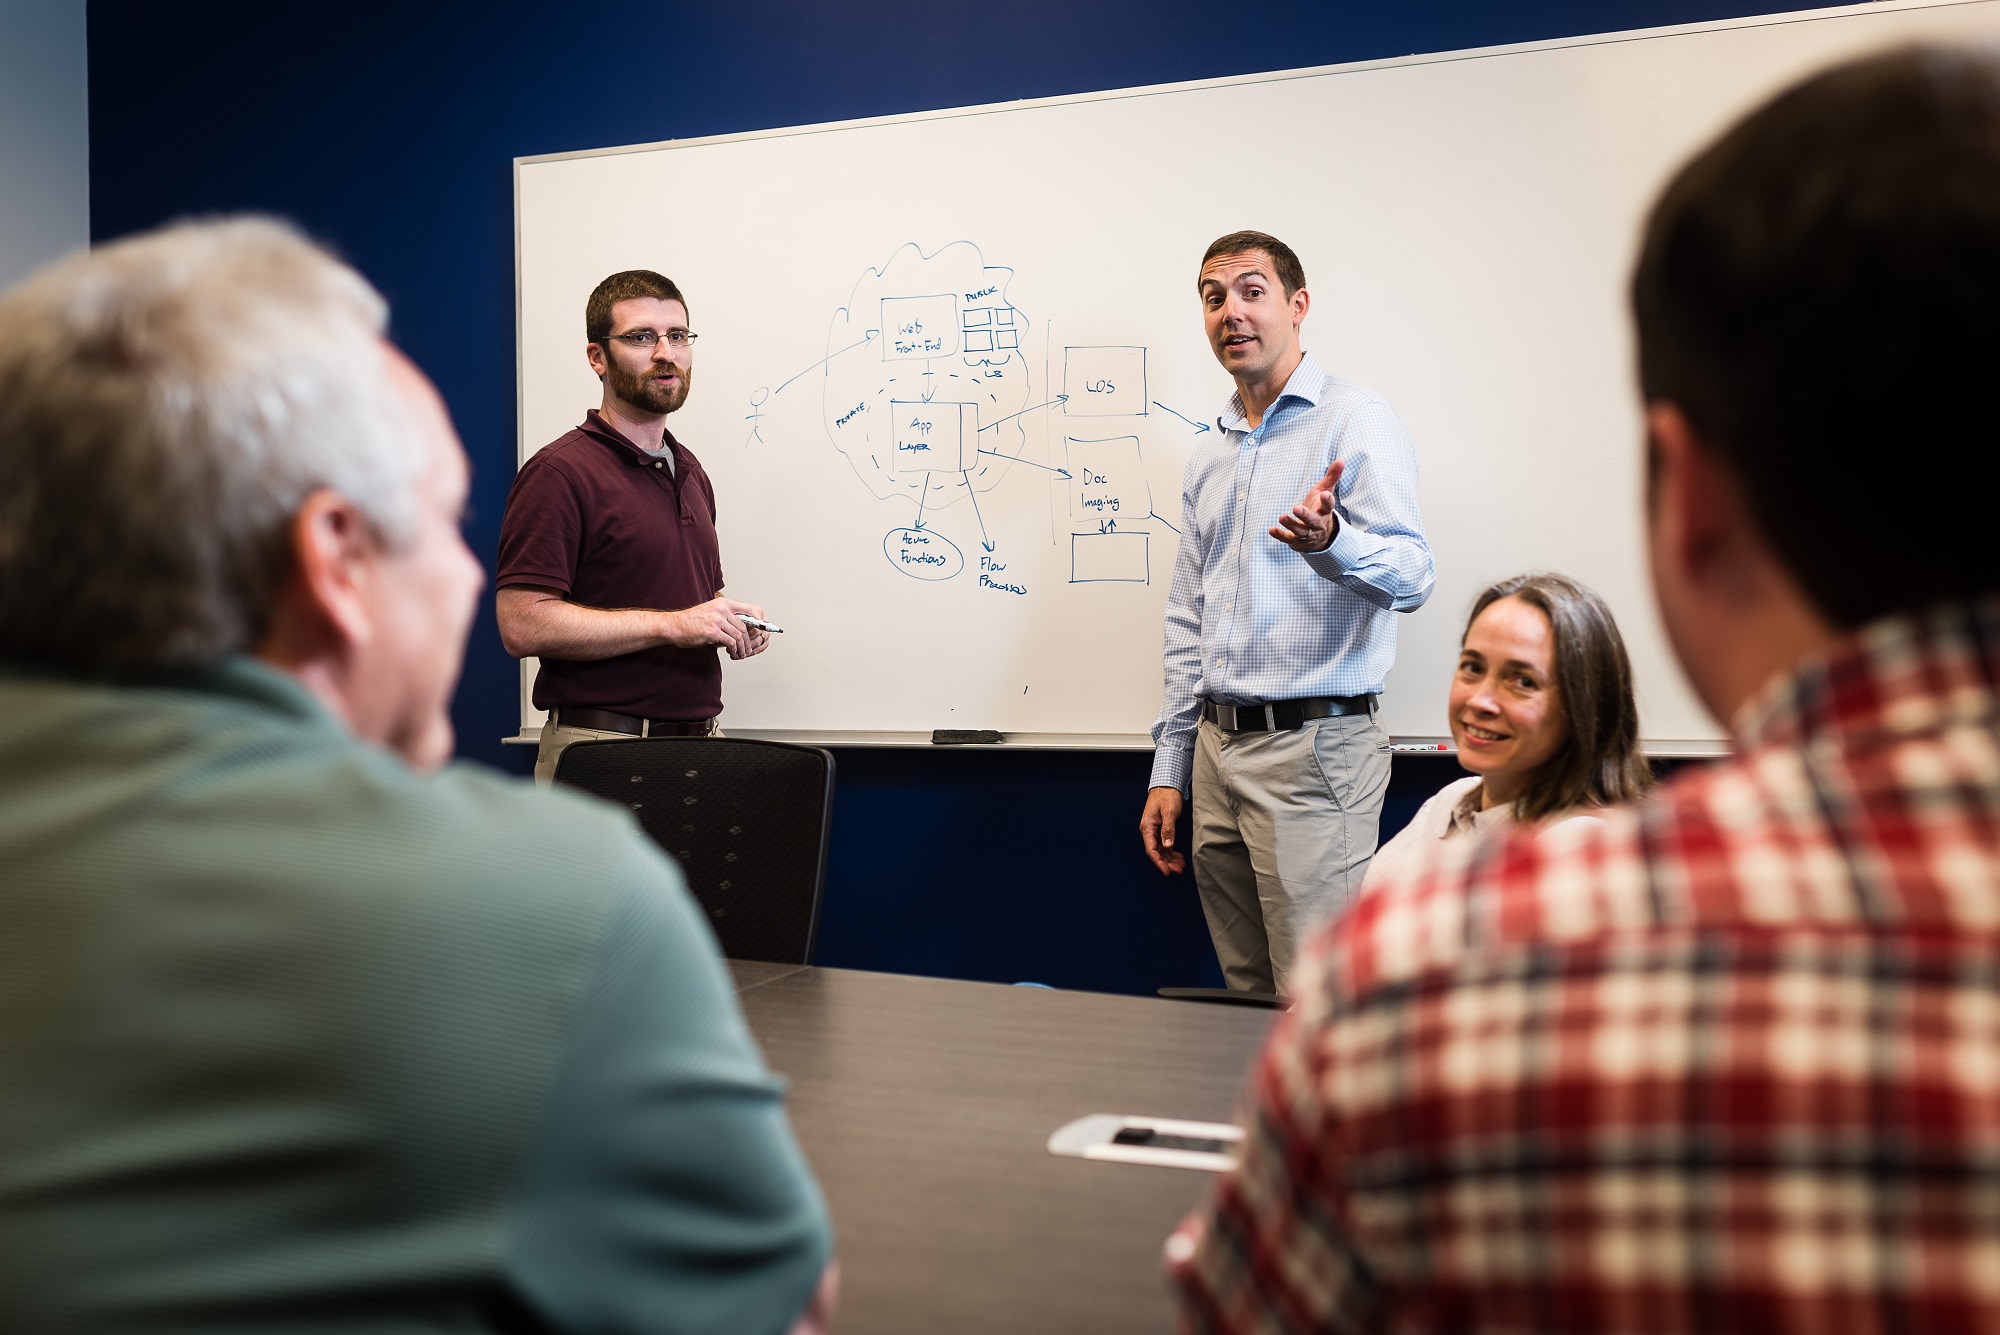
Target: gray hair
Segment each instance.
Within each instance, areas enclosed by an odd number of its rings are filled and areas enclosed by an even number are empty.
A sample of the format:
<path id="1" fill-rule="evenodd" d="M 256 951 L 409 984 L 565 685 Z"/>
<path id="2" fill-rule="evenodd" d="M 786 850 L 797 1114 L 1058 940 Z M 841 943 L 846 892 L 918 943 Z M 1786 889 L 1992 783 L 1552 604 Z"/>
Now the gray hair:
<path id="1" fill-rule="evenodd" d="M 0 656 L 98 676 L 207 664 L 254 646 L 267 629 L 291 560 L 287 526 L 312 492 L 330 488 L 356 504 L 387 548 L 399 550 L 416 536 L 418 482 L 429 448 L 384 355 L 385 302 L 361 276 L 279 222 L 247 218 L 177 225 L 65 258 L 0 296 Z"/>

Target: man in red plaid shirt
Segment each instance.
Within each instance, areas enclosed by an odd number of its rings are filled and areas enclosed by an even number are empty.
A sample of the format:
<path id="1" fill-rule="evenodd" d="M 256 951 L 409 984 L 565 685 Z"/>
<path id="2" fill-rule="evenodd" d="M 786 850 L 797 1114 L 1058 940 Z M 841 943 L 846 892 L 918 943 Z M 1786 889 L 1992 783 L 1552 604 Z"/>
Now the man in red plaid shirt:
<path id="1" fill-rule="evenodd" d="M 2000 444 L 2000 65 L 1988 55 L 1905 49 L 1820 74 L 1763 106 L 1680 172 L 1651 215 L 1633 287 L 1647 432 L 1649 552 L 1662 619 L 1697 691 L 1735 735 L 1735 758 L 1691 774 L 1597 829 L 1530 831 L 1472 848 L 1442 843 L 1436 862 L 1366 898 L 1317 940 L 1255 1074 L 1243 1163 L 1167 1243 L 1187 1328 L 1202 1331 L 1492 1330 L 1781 1331 L 2000 1330 L 2000 544 L 1994 481 Z"/>

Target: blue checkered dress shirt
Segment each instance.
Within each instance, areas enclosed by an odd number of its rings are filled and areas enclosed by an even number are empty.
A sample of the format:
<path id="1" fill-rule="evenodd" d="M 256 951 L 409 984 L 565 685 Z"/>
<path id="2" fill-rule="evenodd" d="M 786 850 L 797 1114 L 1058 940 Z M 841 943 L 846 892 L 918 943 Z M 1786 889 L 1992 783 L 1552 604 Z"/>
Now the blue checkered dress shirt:
<path id="1" fill-rule="evenodd" d="M 1157 748 L 1150 784 L 1187 790 L 1200 701 L 1242 704 L 1307 697 L 1380 693 L 1396 648 L 1394 613 L 1414 611 L 1426 601 L 1435 583 L 1434 561 L 1423 533 L 1417 498 L 1418 466 L 1414 443 L 1394 411 L 1373 392 L 1328 374 L 1307 353 L 1256 430 L 1251 429 L 1237 394 L 1187 462 L 1183 494 L 1183 529 L 1165 616 L 1163 704 L 1152 733 Z M 1327 551 L 1303 556 L 1268 535 L 1268 530 L 1300 500 L 1337 457 L 1347 464 L 1334 494 L 1339 530 Z"/>

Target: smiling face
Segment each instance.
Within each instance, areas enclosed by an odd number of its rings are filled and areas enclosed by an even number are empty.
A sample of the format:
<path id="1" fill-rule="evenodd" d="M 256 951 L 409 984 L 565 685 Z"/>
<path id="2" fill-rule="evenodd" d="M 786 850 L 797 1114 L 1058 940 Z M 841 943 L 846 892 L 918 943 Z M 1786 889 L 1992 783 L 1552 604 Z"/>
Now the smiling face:
<path id="1" fill-rule="evenodd" d="M 1238 381 L 1263 381 L 1297 359 L 1300 327 L 1310 301 L 1303 287 L 1287 295 L 1276 277 L 1273 259 L 1261 249 L 1217 256 L 1204 265 L 1198 278 L 1206 332 L 1217 360 Z"/>
<path id="2" fill-rule="evenodd" d="M 1544 612 L 1514 596 L 1497 600 L 1482 611 L 1467 630 L 1449 697 L 1449 722 L 1461 765 L 1484 780 L 1486 806 L 1510 802 L 1518 797 L 1535 771 L 1555 755 L 1567 735 L 1567 717 L 1555 678 L 1556 647 L 1550 622 Z"/>
<path id="3" fill-rule="evenodd" d="M 656 417 L 674 412 L 683 405 L 691 387 L 692 345 L 674 349 L 662 338 L 650 352 L 625 346 L 616 336 L 648 328 L 658 334 L 688 329 L 688 314 L 680 301 L 641 297 L 619 301 L 612 306 L 611 335 L 604 344 L 590 343 L 588 351 L 593 369 L 601 375 L 614 396 L 643 415 Z"/>

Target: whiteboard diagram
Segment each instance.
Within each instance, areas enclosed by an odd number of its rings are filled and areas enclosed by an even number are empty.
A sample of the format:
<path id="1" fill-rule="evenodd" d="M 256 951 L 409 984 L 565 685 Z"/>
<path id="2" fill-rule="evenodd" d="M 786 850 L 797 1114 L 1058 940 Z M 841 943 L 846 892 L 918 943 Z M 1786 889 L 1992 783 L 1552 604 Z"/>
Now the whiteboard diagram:
<path id="1" fill-rule="evenodd" d="M 935 727 L 997 728 L 1009 736 L 1114 738 L 1141 747 L 1160 700 L 1162 616 L 1179 538 L 1179 480 L 1190 451 L 1215 444 L 1214 423 L 1232 388 L 1203 336 L 1193 280 L 1210 240 L 1249 225 L 1286 238 L 1316 285 L 1306 345 L 1328 371 L 1378 392 L 1408 425 L 1422 458 L 1421 506 L 1439 577 L 1427 606 L 1401 619 L 1381 720 L 1398 737 L 1436 737 L 1469 601 L 1488 581 L 1542 567 L 1589 582 L 1613 607 L 1631 655 L 1648 742 L 1709 748 L 1724 735 L 1680 677 L 1645 574 L 1641 419 L 1625 298 L 1635 237 L 1666 176 L 1740 111 L 1821 62 L 1903 41 L 1993 41 L 2000 4 L 1881 2 L 1849 9 L 1059 98 L 524 159 L 516 163 L 520 458 L 569 430 L 602 392 L 578 345 L 586 296 L 606 274 L 642 266 L 673 276 L 702 332 L 696 387 L 672 425 L 714 480 L 728 592 L 770 608 L 789 632 L 777 649 L 726 669 L 730 731 L 927 738 Z M 1189 164 L 1227 160 L 1241 179 L 1289 182 L 1267 199 L 1199 188 Z M 1296 135 L 1244 137 L 1242 124 L 1293 125 L 1337 171 L 1298 172 Z M 945 409 L 896 452 L 890 401 Z M 607 228 L 604 200 L 640 223 Z M 880 338 L 913 325 L 902 355 Z"/>
<path id="2" fill-rule="evenodd" d="M 768 413 L 781 395 L 817 392 L 823 433 L 870 496 L 903 512 L 890 519 L 881 539 L 882 556 L 901 575 L 933 584 L 971 575 L 977 588 L 1026 597 L 1031 586 L 997 554 L 1005 536 L 980 501 L 1013 476 L 1035 475 L 1064 484 L 1051 505 L 1065 532 L 1068 583 L 1152 583 L 1155 528 L 1173 526 L 1155 516 L 1140 436 L 1099 434 L 1150 414 L 1145 346 L 1084 344 L 1061 349 L 1060 392 L 1048 393 L 1030 356 L 1038 322 L 1012 298 L 1013 269 L 988 263 L 977 244 L 962 239 L 927 253 L 917 242 L 903 243 L 882 266 L 867 268 L 829 320 L 823 360 L 777 384 L 752 390 L 746 416 L 760 445 Z M 1059 459 L 1031 458 L 1030 419 L 1046 413 L 1063 422 Z"/>

